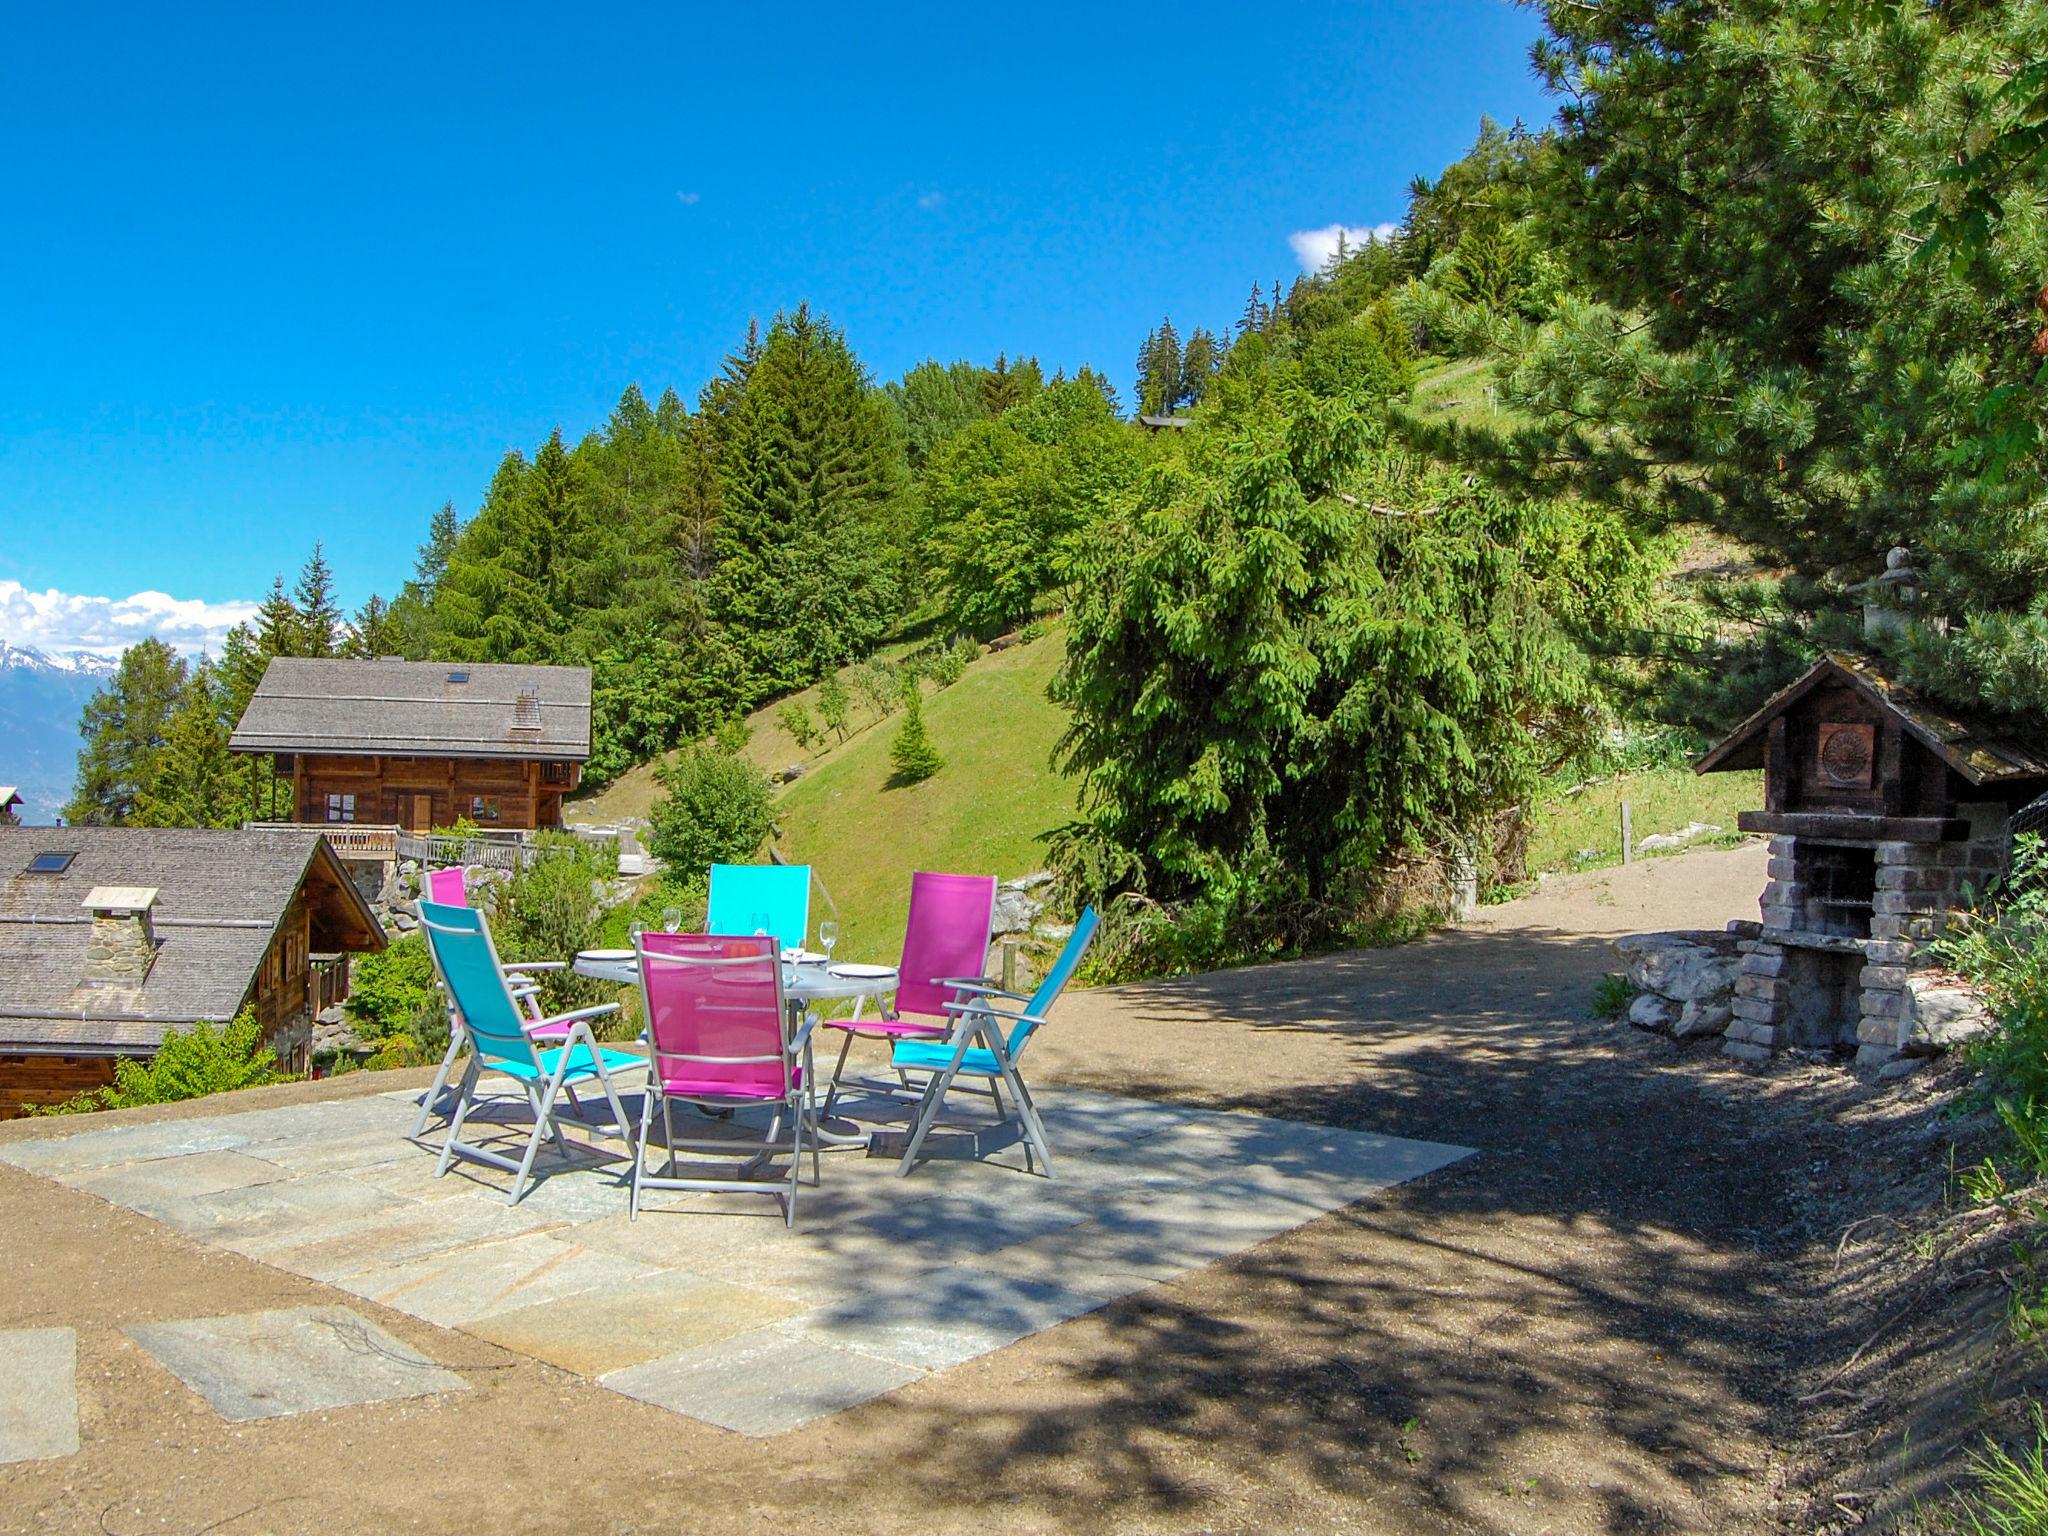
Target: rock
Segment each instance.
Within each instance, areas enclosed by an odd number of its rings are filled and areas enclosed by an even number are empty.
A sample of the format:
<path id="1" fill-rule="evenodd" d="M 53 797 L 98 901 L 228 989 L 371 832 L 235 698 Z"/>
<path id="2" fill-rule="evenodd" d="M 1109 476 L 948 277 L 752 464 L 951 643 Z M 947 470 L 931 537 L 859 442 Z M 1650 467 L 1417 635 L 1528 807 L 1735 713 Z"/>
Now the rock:
<path id="1" fill-rule="evenodd" d="M 1640 853 L 1671 850 L 1681 848 L 1698 837 L 1719 833 L 1722 829 L 1719 825 L 1690 821 L 1685 826 L 1673 832 L 1646 836 L 1637 842 L 1636 851 Z"/>
<path id="2" fill-rule="evenodd" d="M 647 873 L 648 859 L 643 853 L 621 853 L 618 858 L 618 869 L 621 876 L 637 877 Z"/>
<path id="3" fill-rule="evenodd" d="M 1654 993 L 1645 992 L 1637 996 L 1628 1009 L 1627 1020 L 1632 1026 L 1654 1032 L 1668 1033 L 1682 1012 L 1680 1005 Z"/>
<path id="4" fill-rule="evenodd" d="M 401 909 L 391 913 L 391 925 L 401 933 L 409 933 L 418 927 L 416 916 Z"/>
<path id="5" fill-rule="evenodd" d="M 785 766 L 776 777 L 777 782 L 787 783 L 795 781 L 803 776 L 807 771 L 807 765 L 803 763 L 794 763 Z"/>
<path id="6" fill-rule="evenodd" d="M 1028 931 L 1044 909 L 1044 904 L 1010 884 L 998 888 L 992 923 L 992 932 L 998 934 L 1020 933 Z"/>
<path id="7" fill-rule="evenodd" d="M 1702 1000 L 1731 991 L 1742 962 L 1730 936 L 1716 933 L 1665 932 L 1625 936 L 1614 941 L 1612 947 L 1623 963 L 1630 983 L 1640 992 L 1655 993 L 1679 1003 Z"/>
<path id="8" fill-rule="evenodd" d="M 1919 1070 L 1927 1064 L 1926 1058 L 1920 1057 L 1903 1056 L 1883 1064 L 1877 1071 L 1877 1077 L 1881 1080 L 1896 1080 L 1907 1076 Z"/>
<path id="9" fill-rule="evenodd" d="M 1994 1023 L 1978 995 L 1965 985 L 1924 977 L 1908 978 L 1904 994 L 1905 1005 L 1901 1018 L 1901 1051 L 1908 1057 L 1935 1056 L 1988 1032 Z"/>
<path id="10" fill-rule="evenodd" d="M 1731 1005 L 1725 1000 L 1695 1001 L 1685 1002 L 1671 1029 L 1672 1038 L 1684 1039 L 1720 1035 L 1725 1032 L 1733 1018 Z"/>
<path id="11" fill-rule="evenodd" d="M 1019 891 L 1028 892 L 1034 891 L 1050 885 L 1054 878 L 1050 872 L 1039 871 L 1005 883 L 1011 888 Z"/>

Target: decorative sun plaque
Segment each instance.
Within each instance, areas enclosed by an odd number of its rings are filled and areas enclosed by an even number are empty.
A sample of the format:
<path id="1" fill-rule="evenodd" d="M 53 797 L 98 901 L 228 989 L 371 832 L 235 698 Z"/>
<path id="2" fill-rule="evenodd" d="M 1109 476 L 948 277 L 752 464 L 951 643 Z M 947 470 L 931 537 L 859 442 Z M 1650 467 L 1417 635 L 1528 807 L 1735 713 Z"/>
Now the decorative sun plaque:
<path id="1" fill-rule="evenodd" d="M 1845 789 L 1867 789 L 1873 784 L 1875 752 L 1875 725 L 1868 723 L 1822 723 L 1818 729 L 1818 765 L 1820 780 L 1829 787 Z"/>

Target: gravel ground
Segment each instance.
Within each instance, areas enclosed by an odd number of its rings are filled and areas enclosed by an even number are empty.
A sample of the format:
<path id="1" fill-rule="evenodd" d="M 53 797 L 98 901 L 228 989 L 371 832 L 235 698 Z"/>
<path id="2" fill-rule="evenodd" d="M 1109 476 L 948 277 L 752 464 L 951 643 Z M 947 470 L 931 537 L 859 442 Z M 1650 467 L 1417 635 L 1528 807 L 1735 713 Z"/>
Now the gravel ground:
<path id="1" fill-rule="evenodd" d="M 85 1445 L 77 1457 L 0 1469 L 0 1529 L 105 1531 L 546 1530 L 1139 1531 L 1581 1532 L 1809 1529 L 1817 1471 L 1794 1398 L 1860 1336 L 1850 1315 L 1823 1329 L 1815 1305 L 1843 1214 L 1863 1195 L 1844 1127 L 1875 1114 L 1900 1137 L 1925 1088 L 1873 1089 L 1830 1065 L 1789 1063 L 1761 1072 L 1584 1016 L 1613 934 L 1753 916 L 1764 856 L 1754 844 L 1556 880 L 1460 929 L 1409 946 L 1071 996 L 1027 1061 L 1046 1080 L 1474 1146 L 1480 1155 L 1174 1281 L 776 1441 L 748 1442 L 630 1401 L 477 1339 L 350 1300 L 398 1338 L 467 1375 L 464 1394 L 226 1426 L 118 1331 L 131 1322 L 336 1302 L 337 1293 L 232 1255 L 208 1251 L 89 1196 L 0 1167 L 0 1327 L 77 1327 Z M 258 1092 L 248 1104 L 395 1087 L 402 1077 Z"/>

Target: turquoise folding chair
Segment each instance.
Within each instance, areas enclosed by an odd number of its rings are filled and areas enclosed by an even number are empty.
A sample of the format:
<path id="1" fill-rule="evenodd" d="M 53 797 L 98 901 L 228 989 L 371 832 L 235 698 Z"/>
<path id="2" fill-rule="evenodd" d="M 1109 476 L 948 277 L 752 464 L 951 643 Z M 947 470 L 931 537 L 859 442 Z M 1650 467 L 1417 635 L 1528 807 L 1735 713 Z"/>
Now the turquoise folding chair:
<path id="1" fill-rule="evenodd" d="M 515 1173 L 509 1204 L 516 1204 L 527 1191 L 541 1142 L 550 1136 L 565 1159 L 570 1149 L 557 1121 L 557 1098 L 580 1082 L 596 1081 L 611 1107 L 614 1125 L 606 1129 L 633 1144 L 632 1129 L 611 1080 L 612 1072 L 643 1068 L 646 1061 L 631 1053 L 600 1048 L 590 1030 L 588 1020 L 618 1010 L 618 1003 L 602 1004 L 549 1018 L 545 1025 L 561 1031 L 562 1044 L 543 1050 L 529 1032 L 537 1026 L 522 1016 L 482 914 L 472 909 L 422 901 L 418 909 L 438 977 L 466 1033 L 471 1049 L 435 1174 L 444 1176 L 457 1156 Z M 512 1080 L 535 1120 L 522 1158 L 517 1163 L 497 1152 L 460 1140 L 465 1121 L 477 1102 L 479 1081 L 486 1072 Z"/>
<path id="2" fill-rule="evenodd" d="M 713 864 L 711 868 L 706 929 L 710 935 L 743 936 L 764 933 L 775 937 L 781 950 L 802 949 L 808 934 L 811 873 L 809 865 L 743 865 Z"/>
<path id="3" fill-rule="evenodd" d="M 1013 1123 L 1004 1106 L 1005 1089 L 1014 1108 L 1014 1124 L 1026 1150 L 1026 1171 L 1033 1169 L 1033 1154 L 1046 1177 L 1052 1177 L 1052 1165 L 1045 1131 L 1016 1062 L 1079 965 L 1099 927 L 1099 916 L 1092 905 L 1082 913 L 1063 949 L 1034 993 L 1028 996 L 969 980 L 948 981 L 963 1000 L 945 1003 L 944 1011 L 955 1019 L 954 1034 L 946 1041 L 899 1040 L 892 1049 L 892 1064 L 900 1074 L 928 1073 L 909 1139 L 897 1169 L 898 1176 L 909 1174 L 950 1090 L 964 1077 L 986 1083 L 984 1088 L 962 1086 L 964 1090 L 993 1098 L 1001 1126 Z M 1023 1004 L 1021 1010 L 1001 1008 L 997 999 Z"/>

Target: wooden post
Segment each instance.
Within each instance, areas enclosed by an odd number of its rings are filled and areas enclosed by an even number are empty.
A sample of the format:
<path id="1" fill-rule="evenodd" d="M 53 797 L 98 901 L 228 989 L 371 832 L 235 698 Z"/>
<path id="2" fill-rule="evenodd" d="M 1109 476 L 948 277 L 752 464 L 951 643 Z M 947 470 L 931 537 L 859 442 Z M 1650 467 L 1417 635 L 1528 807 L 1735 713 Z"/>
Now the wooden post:
<path id="1" fill-rule="evenodd" d="M 1005 941 L 1002 946 L 1002 960 L 1000 980 L 1004 991 L 1016 991 L 1016 976 L 1017 946 L 1015 941 Z"/>
<path id="2" fill-rule="evenodd" d="M 1624 796 L 1620 803 L 1620 816 L 1622 851 L 1622 860 L 1625 865 L 1633 862 L 1632 808 L 1630 801 Z"/>

